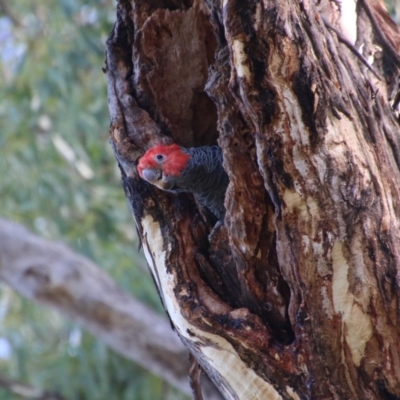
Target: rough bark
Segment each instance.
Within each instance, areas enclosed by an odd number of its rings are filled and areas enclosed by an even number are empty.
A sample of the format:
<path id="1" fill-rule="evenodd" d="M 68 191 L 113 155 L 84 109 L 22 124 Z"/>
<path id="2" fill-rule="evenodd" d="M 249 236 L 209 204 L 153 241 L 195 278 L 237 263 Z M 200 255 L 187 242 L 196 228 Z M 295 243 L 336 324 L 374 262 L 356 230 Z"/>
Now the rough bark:
<path id="1" fill-rule="evenodd" d="M 399 128 L 393 108 L 398 104 L 399 32 L 380 3 L 366 0 L 342 2 L 327 1 L 165 0 L 119 0 L 116 24 L 108 40 L 106 64 L 111 122 L 111 140 L 120 166 L 124 189 L 130 202 L 147 259 L 166 309 L 180 337 L 227 399 L 400 399 L 399 316 L 399 189 L 400 175 Z M 223 148 L 224 166 L 230 179 L 225 201 L 227 211 L 223 226 L 213 231 L 190 196 L 164 193 L 139 179 L 136 169 L 137 159 L 150 147 L 159 142 L 193 146 L 217 143 Z"/>
<path id="2" fill-rule="evenodd" d="M 31 233 L 21 226 L 0 218 L 0 279 L 26 298 L 50 307 L 78 322 L 86 329 L 124 357 L 134 361 L 146 369 L 158 375 L 184 393 L 191 394 L 191 390 L 187 376 L 187 369 L 189 365 L 187 352 L 171 329 L 169 321 L 156 313 L 128 294 L 122 291 L 104 271 L 86 258 L 75 253 L 62 244 L 51 242 Z M 218 400 L 220 397 L 210 382 L 206 382 L 206 390 L 207 398 Z"/>

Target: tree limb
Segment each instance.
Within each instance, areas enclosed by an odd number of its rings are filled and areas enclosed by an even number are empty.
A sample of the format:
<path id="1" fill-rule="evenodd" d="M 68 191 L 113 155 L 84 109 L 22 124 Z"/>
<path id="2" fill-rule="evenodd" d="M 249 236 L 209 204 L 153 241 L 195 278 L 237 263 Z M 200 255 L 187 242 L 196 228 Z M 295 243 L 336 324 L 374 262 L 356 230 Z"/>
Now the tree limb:
<path id="1" fill-rule="evenodd" d="M 1 376 L 0 377 L 0 387 L 5 389 L 11 393 L 19 396 L 25 398 L 40 400 L 64 400 L 66 399 L 57 392 L 44 390 L 40 388 Z"/>
<path id="2" fill-rule="evenodd" d="M 89 260 L 69 250 L 66 246 L 37 237 L 21 226 L 0 218 L 0 278 L 24 297 L 54 309 L 78 322 L 91 333 L 103 341 L 114 350 L 126 358 L 133 360 L 146 369 L 158 375 L 183 392 L 190 395 L 191 389 L 187 378 L 188 358 L 186 349 L 172 330 L 168 321 L 120 289 L 107 274 Z M 221 399 L 210 384 L 204 389 L 208 399 Z"/>

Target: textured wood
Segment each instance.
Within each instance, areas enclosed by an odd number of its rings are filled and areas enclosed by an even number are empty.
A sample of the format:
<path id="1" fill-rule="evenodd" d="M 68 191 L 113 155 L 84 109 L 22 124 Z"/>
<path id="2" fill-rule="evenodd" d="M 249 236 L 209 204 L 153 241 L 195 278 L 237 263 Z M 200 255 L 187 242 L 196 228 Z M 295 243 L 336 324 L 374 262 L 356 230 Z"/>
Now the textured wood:
<path id="1" fill-rule="evenodd" d="M 393 107 L 398 101 L 398 64 L 393 55 L 399 31 L 393 25 L 377 34 L 385 12 L 381 5 L 361 0 L 357 8 L 330 1 L 215 1 L 149 2 L 143 1 L 119 2 L 116 25 L 108 40 L 107 61 L 111 122 L 111 139 L 120 165 L 124 185 L 153 275 L 166 309 L 180 337 L 227 399 L 385 399 L 400 398 L 399 319 L 399 190 L 400 174 L 399 127 Z M 223 226 L 213 230 L 190 196 L 164 193 L 140 180 L 136 170 L 137 160 L 146 149 L 159 142 L 195 146 L 215 143 L 217 137 L 224 154 L 224 166 L 230 179 L 225 201 L 227 212 Z M 374 70 L 367 68 L 361 60 L 367 60 Z"/>

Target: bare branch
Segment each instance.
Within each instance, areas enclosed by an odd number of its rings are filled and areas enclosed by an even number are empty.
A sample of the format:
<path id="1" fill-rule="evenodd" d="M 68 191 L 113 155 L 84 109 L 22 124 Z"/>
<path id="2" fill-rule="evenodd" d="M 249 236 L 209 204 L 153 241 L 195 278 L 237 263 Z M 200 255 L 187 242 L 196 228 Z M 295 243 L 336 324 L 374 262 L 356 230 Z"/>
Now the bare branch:
<path id="1" fill-rule="evenodd" d="M 44 390 L 40 388 L 1 376 L 0 377 L 0 387 L 5 389 L 11 393 L 19 396 L 25 398 L 40 400 L 63 400 L 66 399 L 57 392 Z"/>
<path id="2" fill-rule="evenodd" d="M 121 290 L 106 273 L 89 260 L 73 252 L 63 245 L 40 238 L 27 231 L 24 227 L 0 218 L 0 278 L 20 294 L 34 301 L 51 307 L 77 321 L 91 333 L 102 340 L 114 350 L 123 356 L 136 362 L 148 370 L 158 375 L 183 392 L 191 395 L 191 389 L 187 378 L 188 358 L 187 352 L 167 320 Z M 219 399 L 219 395 L 215 394 L 215 389 L 209 385 L 206 389 L 209 398 Z"/>

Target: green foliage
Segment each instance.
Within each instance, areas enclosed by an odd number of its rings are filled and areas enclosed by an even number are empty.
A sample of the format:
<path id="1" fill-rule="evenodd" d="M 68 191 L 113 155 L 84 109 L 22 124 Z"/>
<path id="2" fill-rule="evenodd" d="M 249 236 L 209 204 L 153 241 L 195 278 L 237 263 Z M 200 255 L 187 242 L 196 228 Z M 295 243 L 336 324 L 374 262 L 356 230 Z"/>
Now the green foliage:
<path id="1" fill-rule="evenodd" d="M 34 2 L 27 0 L 14 0 L 0 15 L 0 172 L 1 215 L 24 224 L 40 235 L 65 242 L 81 254 L 88 256 L 108 271 L 122 288 L 161 311 L 159 300 L 143 260 L 137 251 L 137 241 L 132 219 L 121 187 L 119 174 L 108 140 L 109 117 L 107 108 L 106 81 L 103 72 L 105 41 L 113 23 L 116 7 L 111 1 L 45 0 Z M 37 386 L 59 390 L 67 399 L 110 400 L 160 399 L 180 399 L 179 395 L 170 388 L 170 396 L 166 395 L 165 383 L 136 366 L 114 354 L 102 344 L 53 312 L 34 305 L 22 299 L 5 286 L 0 286 L 0 338 L 6 338 L 12 346 L 12 357 L 0 361 L 0 373 Z M 5 400 L 17 398 L 0 389 L 0 398 Z"/>

